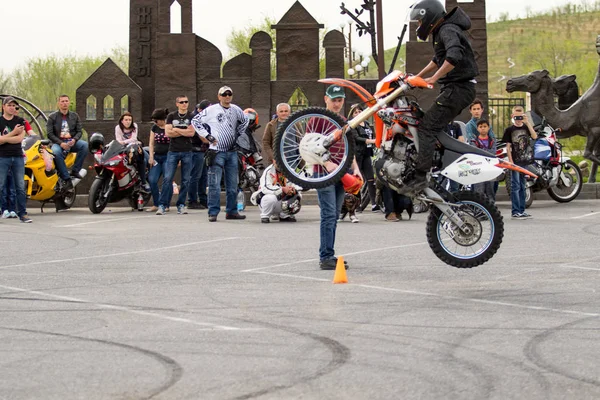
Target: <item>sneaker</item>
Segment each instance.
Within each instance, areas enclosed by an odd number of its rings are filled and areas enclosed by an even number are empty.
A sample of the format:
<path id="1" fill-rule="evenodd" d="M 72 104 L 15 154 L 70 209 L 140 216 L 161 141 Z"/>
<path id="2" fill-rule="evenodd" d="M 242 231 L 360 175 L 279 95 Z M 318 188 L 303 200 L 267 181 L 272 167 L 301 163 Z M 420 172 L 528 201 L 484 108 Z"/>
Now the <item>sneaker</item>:
<path id="1" fill-rule="evenodd" d="M 246 216 L 244 215 L 238 214 L 240 213 L 237 213 L 233 214 L 226 214 L 226 219 L 237 220 L 242 220 L 246 219 Z"/>
<path id="2" fill-rule="evenodd" d="M 152 206 L 151 208 L 146 211 L 149 212 L 154 212 L 158 211 L 159 208 L 156 206 Z"/>
<path id="3" fill-rule="evenodd" d="M 527 216 L 526 218 L 523 214 L 519 213 L 514 213 L 516 214 L 512 214 L 511 218 L 518 220 L 524 220 L 529 218 Z"/>
<path id="4" fill-rule="evenodd" d="M 170 210 L 170 209 L 171 208 L 167 207 L 164 209 L 167 214 Z"/>
<path id="5" fill-rule="evenodd" d="M 340 215 L 337 221 L 340 222 L 342 222 L 345 218 L 347 214 L 345 213 L 344 213 Z"/>
<path id="6" fill-rule="evenodd" d="M 200 203 L 196 202 L 189 202 L 188 205 L 188 209 L 197 209 L 199 210 L 204 209 L 202 205 Z"/>
<path id="7" fill-rule="evenodd" d="M 3 215 L 2 213 L 2 218 L 5 219 L 10 218 L 10 212 L 8 210 L 4 210 Z"/>
<path id="8" fill-rule="evenodd" d="M 179 215 L 184 214 L 188 214 L 188 213 L 184 204 L 179 204 L 181 205 L 177 206 L 177 214 Z"/>
<path id="9" fill-rule="evenodd" d="M 147 183 L 143 184 L 140 189 L 141 192 L 146 194 L 151 193 L 151 188 L 149 184 Z"/>
<path id="10" fill-rule="evenodd" d="M 18 216 L 15 211 L 11 211 L 9 214 L 9 218 L 18 218 Z"/>
<path id="11" fill-rule="evenodd" d="M 158 206 L 158 208 L 156 212 L 156 215 L 165 215 L 165 207 L 163 206 Z"/>
<path id="12" fill-rule="evenodd" d="M 79 171 L 72 170 L 70 173 L 70 176 L 77 179 L 82 179 L 84 178 L 80 175 Z"/>
<path id="13" fill-rule="evenodd" d="M 32 223 L 32 220 L 27 216 L 29 215 L 25 214 L 20 218 L 21 223 Z"/>
<path id="14" fill-rule="evenodd" d="M 288 216 L 290 217 L 282 218 L 280 216 L 280 222 L 297 222 L 296 218 L 294 217 L 296 216 Z"/>
<path id="15" fill-rule="evenodd" d="M 526 212 L 524 212 L 520 214 L 522 215 L 522 216 L 528 219 L 530 219 L 534 217 Z"/>
<path id="16" fill-rule="evenodd" d="M 328 260 L 324 260 L 320 261 L 319 266 L 321 270 L 335 270 L 337 265 L 337 259 L 326 259 Z M 344 266 L 346 270 L 349 268 L 348 264 L 344 261 Z"/>
<path id="17" fill-rule="evenodd" d="M 359 221 L 360 220 L 356 217 L 357 216 L 353 214 L 349 216 L 350 221 L 353 223 L 358 223 Z"/>
<path id="18" fill-rule="evenodd" d="M 270 218 L 268 217 L 261 217 L 261 223 L 270 223 Z"/>
<path id="19" fill-rule="evenodd" d="M 372 212 L 377 212 L 381 211 L 381 208 L 377 205 L 373 205 L 371 209 Z"/>
<path id="20" fill-rule="evenodd" d="M 209 222 L 216 222 L 217 220 L 217 216 L 215 215 L 209 215 L 208 218 Z"/>

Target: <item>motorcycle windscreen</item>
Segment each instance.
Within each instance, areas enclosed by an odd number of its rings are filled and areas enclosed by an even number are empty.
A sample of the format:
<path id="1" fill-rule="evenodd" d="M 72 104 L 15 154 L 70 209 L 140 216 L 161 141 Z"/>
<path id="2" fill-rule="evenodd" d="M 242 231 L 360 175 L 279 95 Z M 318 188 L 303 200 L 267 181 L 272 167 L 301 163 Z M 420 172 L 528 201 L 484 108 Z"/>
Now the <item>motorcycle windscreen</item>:
<path id="1" fill-rule="evenodd" d="M 22 149 L 25 151 L 29 150 L 34 144 L 43 139 L 36 135 L 32 135 L 30 136 L 26 136 L 23 141 L 22 144 Z"/>
<path id="2" fill-rule="evenodd" d="M 465 154 L 454 161 L 441 171 L 441 175 L 451 180 L 463 185 L 470 185 L 494 180 L 502 174 L 503 169 L 495 166 L 498 162 L 497 158 L 483 156 L 474 154 Z"/>
<path id="3" fill-rule="evenodd" d="M 116 140 L 112 140 L 105 149 L 101 159 L 103 163 L 104 163 L 116 156 L 125 151 L 126 146 L 122 145 L 118 142 Z"/>

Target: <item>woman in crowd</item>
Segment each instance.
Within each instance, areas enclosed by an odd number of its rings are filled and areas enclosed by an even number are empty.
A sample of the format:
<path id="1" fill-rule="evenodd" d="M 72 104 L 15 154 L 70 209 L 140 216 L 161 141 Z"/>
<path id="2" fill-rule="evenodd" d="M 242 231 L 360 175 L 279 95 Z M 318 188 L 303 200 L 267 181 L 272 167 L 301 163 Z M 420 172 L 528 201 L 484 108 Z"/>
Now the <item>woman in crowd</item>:
<path id="1" fill-rule="evenodd" d="M 150 192 L 150 187 L 146 180 L 146 166 L 148 158 L 143 150 L 141 141 L 138 138 L 138 125 L 133 122 L 133 117 L 131 113 L 125 112 L 119 119 L 117 126 L 115 128 L 115 138 L 121 145 L 130 146 L 129 155 L 130 153 L 130 162 L 135 162 L 136 168 L 137 168 L 143 190 Z"/>
<path id="2" fill-rule="evenodd" d="M 376 203 L 376 193 L 374 181 L 374 174 L 372 162 L 373 151 L 373 147 L 375 143 L 373 128 L 366 122 L 362 122 L 356 129 L 357 133 L 358 133 L 355 139 L 356 143 L 356 148 L 355 155 L 358 166 L 367 186 L 369 196 L 373 212 L 379 211 L 380 207 Z M 364 110 L 363 106 L 359 104 L 356 104 L 352 106 L 348 115 L 348 120 L 353 118 Z"/>
<path id="3" fill-rule="evenodd" d="M 166 134 L 165 127 L 168 110 L 164 109 L 155 109 L 151 117 L 154 123 L 151 128 L 149 144 L 149 163 L 151 167 L 148 178 L 151 190 L 153 201 L 153 207 L 148 210 L 150 212 L 156 212 L 158 208 L 160 194 L 158 182 L 163 174 L 170 142 L 170 138 Z"/>

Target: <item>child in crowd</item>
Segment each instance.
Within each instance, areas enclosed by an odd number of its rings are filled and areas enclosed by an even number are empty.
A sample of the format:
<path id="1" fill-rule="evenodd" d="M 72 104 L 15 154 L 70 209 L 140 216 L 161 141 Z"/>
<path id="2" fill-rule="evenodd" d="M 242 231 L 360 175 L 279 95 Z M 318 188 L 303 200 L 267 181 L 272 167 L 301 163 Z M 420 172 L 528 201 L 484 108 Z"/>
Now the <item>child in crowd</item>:
<path id="1" fill-rule="evenodd" d="M 478 136 L 473 140 L 472 144 L 479 148 L 490 152 L 491 157 L 495 155 L 496 141 L 489 134 L 490 129 L 489 122 L 484 119 L 479 119 L 477 122 L 477 126 Z M 495 192 L 494 185 L 495 181 L 488 181 L 480 183 L 474 185 L 474 191 L 477 192 L 482 193 L 488 197 L 492 202 L 495 202 Z"/>

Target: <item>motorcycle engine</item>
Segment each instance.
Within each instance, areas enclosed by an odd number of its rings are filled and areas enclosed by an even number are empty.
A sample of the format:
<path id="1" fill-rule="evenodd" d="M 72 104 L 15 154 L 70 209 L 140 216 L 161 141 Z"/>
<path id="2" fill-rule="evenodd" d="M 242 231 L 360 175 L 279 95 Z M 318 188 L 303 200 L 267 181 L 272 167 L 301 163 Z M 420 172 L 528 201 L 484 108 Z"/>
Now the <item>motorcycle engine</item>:
<path id="1" fill-rule="evenodd" d="M 374 163 L 375 169 L 378 179 L 386 183 L 395 190 L 400 190 L 403 186 L 408 174 L 413 172 L 417 154 L 416 149 L 413 143 L 401 137 L 395 140 L 390 150 L 379 153 Z"/>

